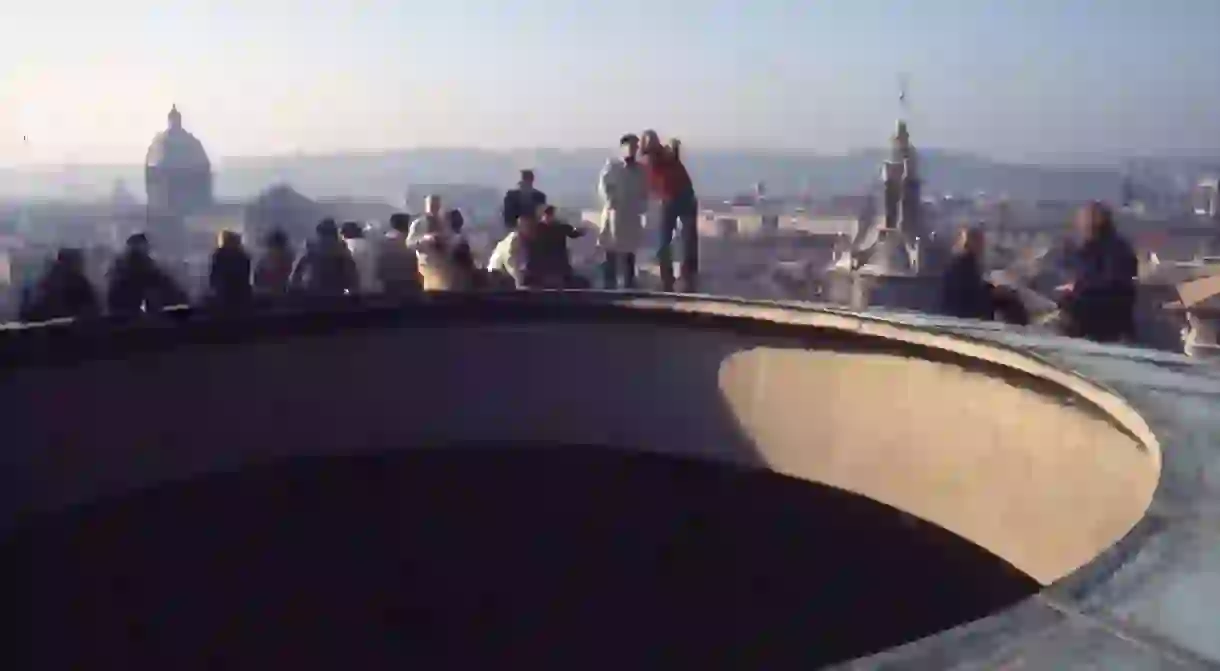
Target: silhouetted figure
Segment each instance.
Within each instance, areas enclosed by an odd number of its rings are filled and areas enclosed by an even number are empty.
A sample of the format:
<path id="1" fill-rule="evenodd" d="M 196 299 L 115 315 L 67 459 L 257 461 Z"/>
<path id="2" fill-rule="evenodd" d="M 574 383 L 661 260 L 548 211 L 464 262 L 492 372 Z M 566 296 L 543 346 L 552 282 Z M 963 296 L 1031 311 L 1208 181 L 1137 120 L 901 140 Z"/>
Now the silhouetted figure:
<path id="1" fill-rule="evenodd" d="M 1062 293 L 1059 302 L 1065 316 L 1064 329 L 1066 335 L 1086 338 L 1100 342 L 1113 342 L 1134 336 L 1134 314 L 1138 268 L 1138 259 L 1130 244 L 1117 233 L 1111 209 L 1098 201 L 1081 209 L 1077 216 L 1076 225 L 1081 242 L 1069 260 L 1072 281 L 1059 288 Z"/>
<path id="2" fill-rule="evenodd" d="M 128 238 L 125 250 L 115 261 L 110 270 L 108 278 L 107 305 L 111 314 L 125 316 L 137 315 L 142 312 L 157 312 L 167 307 L 188 303 L 188 296 L 178 285 L 152 258 L 148 237 L 140 232 Z"/>
<path id="3" fill-rule="evenodd" d="M 556 218 L 556 209 L 548 205 L 543 210 L 543 214 L 533 238 L 527 242 L 527 267 L 526 272 L 528 285 L 549 288 L 587 288 L 587 283 L 573 272 L 567 241 L 584 236 L 584 231 Z"/>
<path id="4" fill-rule="evenodd" d="M 545 193 L 534 188 L 535 176 L 533 170 L 521 170 L 518 188 L 507 191 L 504 197 L 502 209 L 503 222 L 506 228 L 511 230 L 515 227 L 520 216 L 524 214 L 537 215 L 541 207 L 547 204 L 547 197 Z"/>
<path id="5" fill-rule="evenodd" d="M 97 293 L 85 273 L 85 261 L 83 251 L 73 248 L 64 248 L 59 251 L 56 258 L 34 288 L 28 294 L 23 302 L 21 320 L 26 321 L 43 321 L 61 318 L 84 318 L 98 315 L 101 307 Z"/>
<path id="6" fill-rule="evenodd" d="M 983 230 L 978 227 L 964 227 L 958 234 L 942 277 L 941 296 L 941 310 L 946 315 L 966 319 L 990 320 L 995 319 L 1014 325 L 1028 325 L 1029 313 L 1017 293 L 1008 287 L 995 285 L 985 280 L 983 272 L 983 257 L 985 242 Z"/>
<path id="7" fill-rule="evenodd" d="M 692 180 L 681 159 L 679 140 L 673 139 L 668 146 L 662 144 L 656 131 L 644 131 L 641 148 L 648 170 L 649 182 L 653 196 L 660 201 L 660 217 L 658 257 L 663 291 L 674 291 L 673 258 L 673 240 L 676 232 L 681 242 L 682 248 L 680 291 L 697 292 L 698 258 L 698 204 Z"/>
<path id="8" fill-rule="evenodd" d="M 251 268 L 251 259 L 244 247 L 241 234 L 231 231 L 225 231 L 221 233 L 218 247 L 212 254 L 209 273 L 209 301 L 214 307 L 225 310 L 247 309 L 252 301 Z"/>
<path id="9" fill-rule="evenodd" d="M 410 231 L 411 221 L 410 215 L 403 213 L 396 213 L 391 216 L 389 223 L 390 230 L 379 243 L 377 251 L 376 274 L 382 289 L 387 295 L 399 297 L 417 294 L 421 287 L 416 253 L 407 246 L 407 237 Z"/>
<path id="10" fill-rule="evenodd" d="M 450 230 L 456 235 L 456 240 L 451 251 L 451 257 L 454 274 L 459 277 L 463 276 L 467 278 L 464 282 L 465 288 L 474 289 L 482 288 L 486 283 L 486 273 L 476 264 L 470 244 L 462 233 L 465 221 L 463 215 L 460 210 L 455 209 L 449 211 L 446 215 Z"/>
<path id="11" fill-rule="evenodd" d="M 359 280 L 358 285 L 359 291 L 364 294 L 370 294 L 378 292 L 380 288 L 376 275 L 376 253 L 370 241 L 366 239 L 364 227 L 359 222 L 350 221 L 344 223 L 340 230 L 341 235 L 355 264 Z"/>
<path id="12" fill-rule="evenodd" d="M 602 267 L 603 285 L 605 289 L 618 289 L 620 276 L 625 288 L 635 288 L 636 254 L 643 240 L 644 218 L 648 210 L 649 192 L 647 169 L 638 161 L 639 139 L 633 133 L 620 137 L 621 157 L 609 159 L 599 175 L 598 190 L 603 206 L 599 228 L 598 245 L 604 256 Z"/>
<path id="13" fill-rule="evenodd" d="M 951 258 L 942 277 L 941 298 L 942 311 L 949 316 L 966 319 L 991 320 L 994 314 L 993 286 L 983 279 L 982 255 L 984 246 L 984 237 L 981 228 L 968 227 L 961 230 L 954 246 Z"/>
<path id="14" fill-rule="evenodd" d="M 281 298 L 288 293 L 294 264 L 296 259 L 287 234 L 283 230 L 275 229 L 265 239 L 263 254 L 257 263 L 254 272 L 254 289 L 260 297 Z"/>
<path id="15" fill-rule="evenodd" d="M 316 226 L 316 237 L 307 243 L 306 251 L 298 261 L 293 273 L 291 283 L 294 288 L 299 288 L 305 295 L 315 298 L 333 298 L 340 297 L 357 290 L 359 285 L 358 270 L 350 252 L 339 234 L 339 229 L 333 219 L 325 219 Z"/>

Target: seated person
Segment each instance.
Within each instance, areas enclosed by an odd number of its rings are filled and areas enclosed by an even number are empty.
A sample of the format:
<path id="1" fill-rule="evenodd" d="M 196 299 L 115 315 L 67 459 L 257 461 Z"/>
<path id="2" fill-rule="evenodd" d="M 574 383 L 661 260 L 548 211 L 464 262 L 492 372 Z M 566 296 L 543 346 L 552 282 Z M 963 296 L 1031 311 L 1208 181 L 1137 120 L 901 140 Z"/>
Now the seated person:
<path id="1" fill-rule="evenodd" d="M 538 223 L 532 214 L 524 213 L 517 217 L 517 226 L 498 242 L 489 259 L 487 269 L 498 282 L 506 283 L 510 281 L 516 288 L 525 288 L 527 284 L 527 271 L 529 256 L 528 242 L 535 237 Z"/>
<path id="2" fill-rule="evenodd" d="M 546 288 L 574 288 L 582 283 L 580 278 L 573 272 L 567 240 L 578 238 L 584 235 L 584 231 L 556 218 L 556 209 L 549 205 L 543 208 L 541 220 L 536 228 L 534 238 L 529 246 L 527 277 L 526 283 L 531 286 L 538 286 Z M 585 288 L 589 284 L 584 282 Z"/>
<path id="3" fill-rule="evenodd" d="M 966 319 L 991 320 L 998 318 L 1007 323 L 1025 325 L 1029 323 L 1029 314 L 1019 295 L 1009 287 L 994 285 L 984 279 L 982 258 L 985 241 L 982 227 L 965 227 L 959 231 L 951 260 L 946 268 L 942 278 L 941 297 L 942 312 L 950 316 Z"/>

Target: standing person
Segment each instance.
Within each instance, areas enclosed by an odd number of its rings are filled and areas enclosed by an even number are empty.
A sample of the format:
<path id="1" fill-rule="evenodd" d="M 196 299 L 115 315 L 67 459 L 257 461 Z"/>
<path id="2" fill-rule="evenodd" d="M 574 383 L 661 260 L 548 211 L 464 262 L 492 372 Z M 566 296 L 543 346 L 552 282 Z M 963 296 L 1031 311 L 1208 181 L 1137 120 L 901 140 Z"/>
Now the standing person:
<path id="1" fill-rule="evenodd" d="M 608 289 L 618 289 L 620 274 L 627 289 L 635 288 L 636 253 L 641 244 L 643 236 L 643 220 L 648 208 L 648 174 L 638 160 L 639 138 L 632 133 L 620 137 L 621 156 L 608 160 L 599 175 L 598 190 L 603 204 L 598 243 L 604 255 L 603 268 L 603 286 Z"/>
<path id="2" fill-rule="evenodd" d="M 536 215 L 541 207 L 547 204 L 547 197 L 545 193 L 534 188 L 535 174 L 532 169 L 522 169 L 520 173 L 518 188 L 507 191 L 503 199 L 502 214 L 505 227 L 510 230 L 515 227 L 520 216 L 525 213 Z"/>
<path id="3" fill-rule="evenodd" d="M 264 251 L 254 270 L 254 289 L 259 295 L 276 298 L 285 296 L 287 294 L 295 260 L 295 254 L 291 247 L 287 234 L 282 230 L 277 228 L 268 235 L 264 243 Z"/>
<path id="4" fill-rule="evenodd" d="M 373 294 L 379 290 L 376 274 L 375 260 L 375 251 L 366 236 L 364 227 L 358 222 L 350 221 L 344 223 L 341 228 L 340 233 L 357 269 L 358 283 L 358 288 L 361 294 Z"/>
<path id="5" fill-rule="evenodd" d="M 650 188 L 654 197 L 660 201 L 660 219 L 658 260 L 664 292 L 674 290 L 672 242 L 676 231 L 682 243 L 681 276 L 681 289 L 684 293 L 697 291 L 698 259 L 698 233 L 697 229 L 698 207 L 693 183 L 681 159 L 679 139 L 672 140 L 669 146 L 663 146 L 655 130 L 644 131 L 641 151 L 647 164 Z"/>
<path id="6" fill-rule="evenodd" d="M 1136 298 L 1136 277 L 1138 273 L 1138 260 L 1132 247 L 1118 232 L 1114 224 L 1112 210 L 1103 203 L 1093 202 L 1079 210 L 1075 223 L 1081 242 L 1071 258 L 1072 281 L 1057 288 L 1061 295 L 1059 303 L 1066 317 L 1066 335 L 1104 342 L 1113 342 L 1134 336 L 1134 313 Z"/>
<path id="7" fill-rule="evenodd" d="M 407 238 L 407 246 L 416 252 L 419 271 L 424 291 L 438 291 L 455 290 L 461 287 L 462 283 L 456 272 L 456 265 L 453 261 L 453 252 L 464 240 L 458 232 L 452 230 L 450 221 L 442 215 L 442 201 L 439 195 L 429 195 L 425 201 L 425 214 L 412 223 Z"/>
<path id="8" fill-rule="evenodd" d="M 293 287 L 302 289 L 309 296 L 319 298 L 334 298 L 343 296 L 358 289 L 359 283 L 358 272 L 351 254 L 341 238 L 335 220 L 327 218 L 317 224 L 315 238 L 307 243 L 306 251 L 298 261 L 292 275 L 291 283 Z"/>
<path id="9" fill-rule="evenodd" d="M 155 312 L 174 305 L 188 302 L 187 295 L 152 257 L 150 244 L 146 234 L 138 233 L 127 238 L 125 251 L 116 258 L 108 274 L 107 307 L 112 314 L 131 316 L 144 311 Z"/>
<path id="10" fill-rule="evenodd" d="M 217 249 L 212 254 L 209 272 L 209 299 L 217 307 L 223 309 L 241 309 L 249 306 L 252 297 L 251 276 L 251 260 L 243 245 L 242 236 L 234 231 L 222 231 L 219 237 Z"/>
<path id="11" fill-rule="evenodd" d="M 392 297 L 402 297 L 416 294 L 420 289 L 420 280 L 416 253 L 407 246 L 407 237 L 410 231 L 411 221 L 410 215 L 403 213 L 395 213 L 390 218 L 390 230 L 380 242 L 377 252 L 376 269 L 377 278 L 383 291 Z"/>

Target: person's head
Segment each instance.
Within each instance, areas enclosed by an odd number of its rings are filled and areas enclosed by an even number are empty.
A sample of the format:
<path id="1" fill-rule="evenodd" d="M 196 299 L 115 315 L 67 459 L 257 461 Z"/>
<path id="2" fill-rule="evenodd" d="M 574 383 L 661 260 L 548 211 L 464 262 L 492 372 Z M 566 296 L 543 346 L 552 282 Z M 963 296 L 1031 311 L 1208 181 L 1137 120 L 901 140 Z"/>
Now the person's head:
<path id="1" fill-rule="evenodd" d="M 268 235 L 265 241 L 266 246 L 270 249 L 285 250 L 289 248 L 290 242 L 287 233 L 281 229 L 278 228 L 271 231 Z"/>
<path id="2" fill-rule="evenodd" d="M 223 230 L 218 234 L 217 241 L 217 248 L 239 248 L 242 244 L 242 237 L 240 233 L 229 230 Z"/>
<path id="3" fill-rule="evenodd" d="M 340 231 L 341 237 L 348 240 L 364 238 L 364 228 L 359 222 L 351 221 L 347 221 L 342 224 Z"/>
<path id="4" fill-rule="evenodd" d="M 547 205 L 541 208 L 540 217 L 540 221 L 543 223 L 553 223 L 556 218 L 556 208 L 552 205 Z"/>
<path id="5" fill-rule="evenodd" d="M 1103 239 L 1112 236 L 1116 233 L 1112 210 L 1106 205 L 1099 201 L 1093 201 L 1083 207 L 1078 211 L 1075 221 L 1076 232 L 1081 240 L 1086 242 Z"/>
<path id="6" fill-rule="evenodd" d="M 435 194 L 433 194 L 426 197 L 425 202 L 425 211 L 427 216 L 435 217 L 440 215 L 442 208 L 442 200 L 440 196 Z"/>
<path id="7" fill-rule="evenodd" d="M 455 233 L 460 233 L 464 225 L 464 217 L 460 210 L 454 209 L 445 214 L 451 230 Z"/>
<path id="8" fill-rule="evenodd" d="M 126 251 L 131 254 L 147 256 L 150 252 L 150 243 L 146 234 L 142 233 L 135 233 L 127 238 L 125 243 Z"/>
<path id="9" fill-rule="evenodd" d="M 318 223 L 315 229 L 316 235 L 319 240 L 330 240 L 337 239 L 339 235 L 339 229 L 334 219 L 327 218 Z"/>
<path id="10" fill-rule="evenodd" d="M 640 148 L 640 139 L 634 134 L 629 133 L 620 137 L 620 147 L 623 158 L 630 160 L 634 160 L 638 155 Z"/>
<path id="11" fill-rule="evenodd" d="M 658 134 L 655 130 L 649 129 L 641 133 L 640 151 L 645 154 L 653 153 L 658 151 L 662 148 L 662 144 Z"/>
<path id="12" fill-rule="evenodd" d="M 83 273 L 85 266 L 85 260 L 84 253 L 78 248 L 62 248 L 57 252 L 56 261 L 56 265 L 65 271 Z"/>
<path id="13" fill-rule="evenodd" d="M 981 257 L 983 253 L 985 242 L 985 236 L 982 227 L 975 225 L 969 225 L 961 228 L 958 232 L 953 249 L 955 254 L 969 255 L 977 257 Z"/>
<path id="14" fill-rule="evenodd" d="M 531 169 L 521 169 L 519 177 L 519 187 L 523 190 L 531 190 L 534 188 L 535 178 L 535 172 Z"/>
<path id="15" fill-rule="evenodd" d="M 410 215 L 406 213 L 395 213 L 390 217 L 389 226 L 391 230 L 404 234 L 409 232 L 411 221 Z"/>

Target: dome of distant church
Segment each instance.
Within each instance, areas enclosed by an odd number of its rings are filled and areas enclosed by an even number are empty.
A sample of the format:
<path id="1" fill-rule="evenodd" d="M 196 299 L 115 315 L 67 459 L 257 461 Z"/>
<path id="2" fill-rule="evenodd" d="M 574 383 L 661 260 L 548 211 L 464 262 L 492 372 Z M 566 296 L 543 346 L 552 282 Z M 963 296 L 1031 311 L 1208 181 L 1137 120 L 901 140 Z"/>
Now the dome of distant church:
<path id="1" fill-rule="evenodd" d="M 201 169 L 210 170 L 210 162 L 202 143 L 193 135 L 183 128 L 181 115 L 174 106 L 168 115 L 169 123 L 167 129 L 157 134 L 154 138 L 148 150 L 145 163 L 146 167 L 160 167 L 174 169 Z"/>

